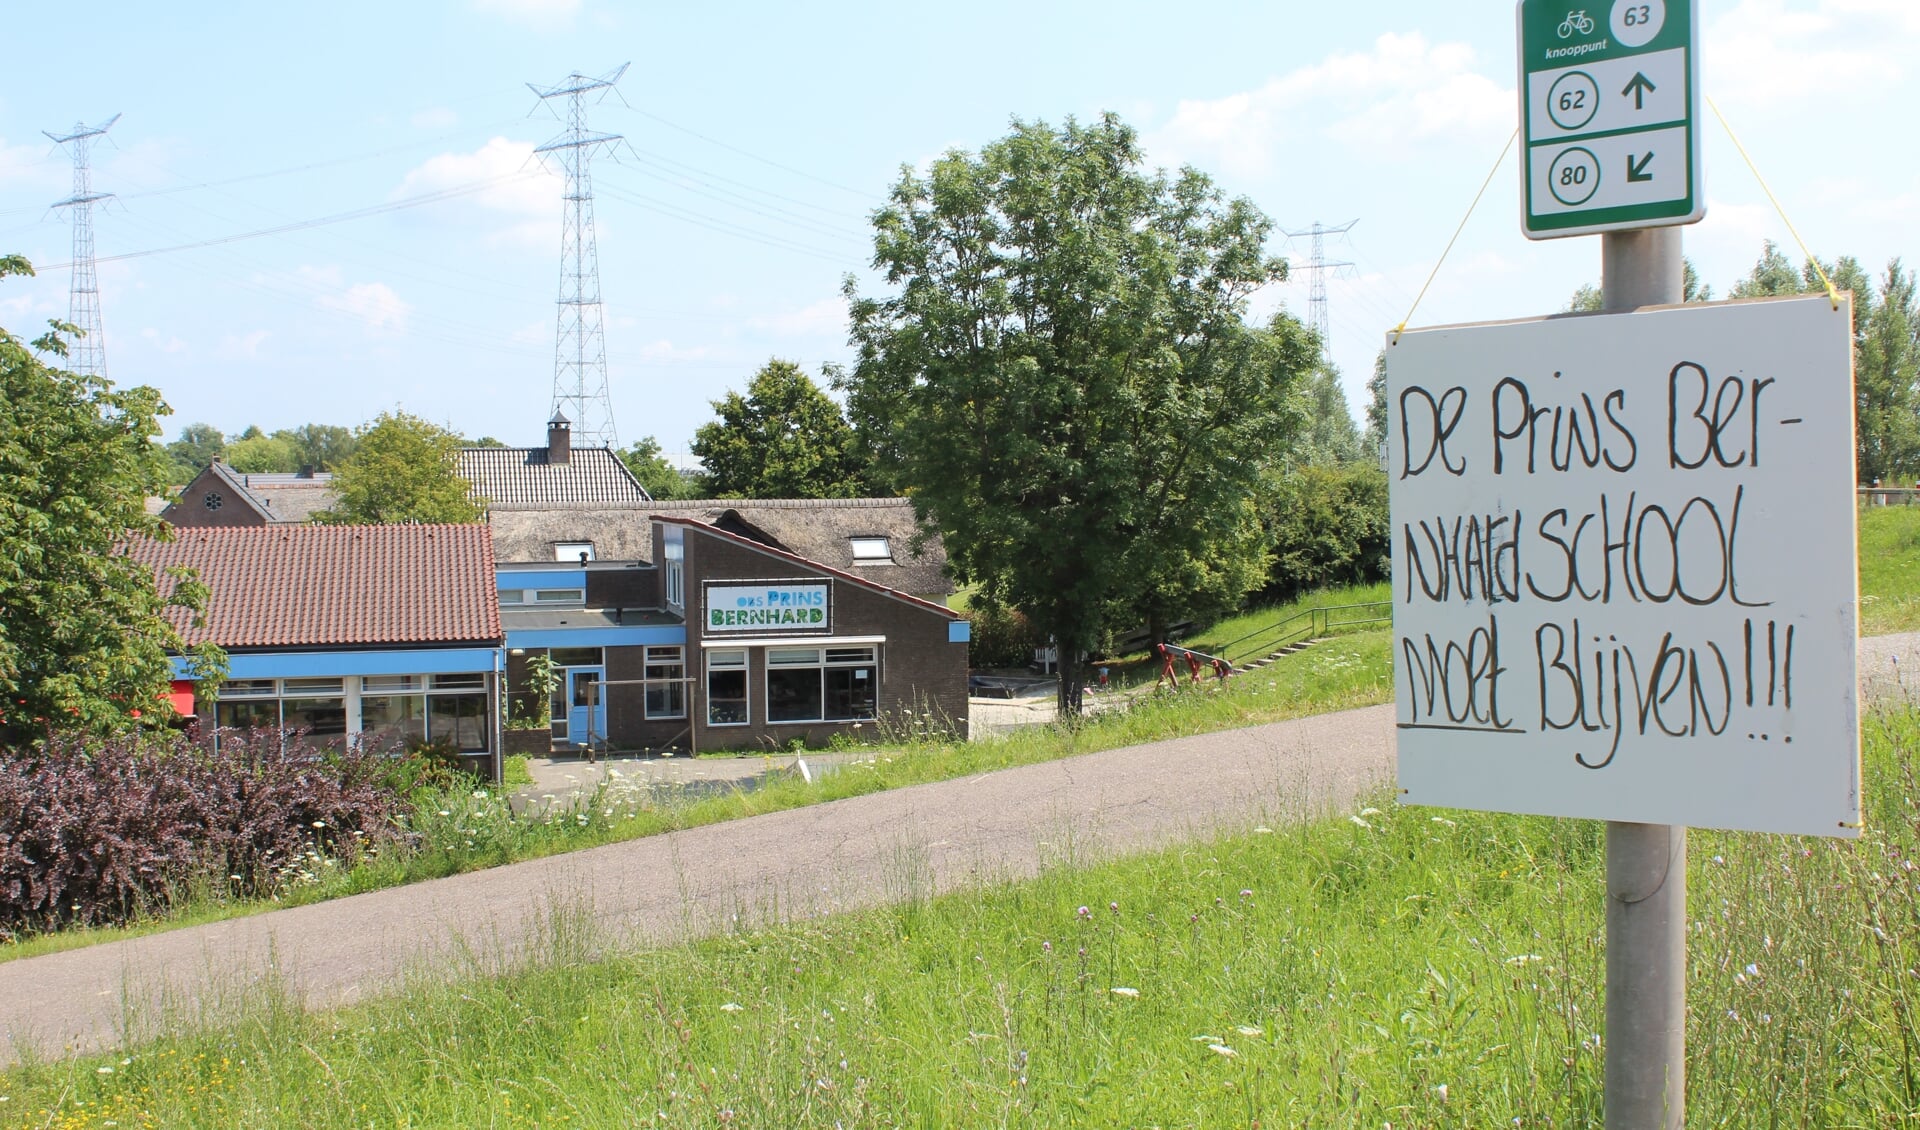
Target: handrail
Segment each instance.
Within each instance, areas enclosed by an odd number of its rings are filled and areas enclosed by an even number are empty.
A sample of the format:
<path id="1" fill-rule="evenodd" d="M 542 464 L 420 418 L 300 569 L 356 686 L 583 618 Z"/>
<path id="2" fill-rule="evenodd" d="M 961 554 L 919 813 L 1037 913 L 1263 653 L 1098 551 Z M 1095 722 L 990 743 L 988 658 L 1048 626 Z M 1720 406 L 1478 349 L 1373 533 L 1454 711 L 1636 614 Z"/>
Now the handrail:
<path id="1" fill-rule="evenodd" d="M 1301 610 L 1278 621 L 1218 646 L 1217 651 L 1238 666 L 1244 659 L 1277 651 L 1293 643 L 1329 634 L 1334 626 L 1349 627 L 1391 621 L 1391 599 L 1335 605 L 1321 605 Z M 1386 614 L 1354 618 L 1337 619 L 1333 613 L 1387 609 Z M 1259 645 L 1237 653 L 1238 646 L 1255 639 L 1264 640 Z M 1307 621 L 1303 628 L 1290 627 L 1303 620 Z"/>

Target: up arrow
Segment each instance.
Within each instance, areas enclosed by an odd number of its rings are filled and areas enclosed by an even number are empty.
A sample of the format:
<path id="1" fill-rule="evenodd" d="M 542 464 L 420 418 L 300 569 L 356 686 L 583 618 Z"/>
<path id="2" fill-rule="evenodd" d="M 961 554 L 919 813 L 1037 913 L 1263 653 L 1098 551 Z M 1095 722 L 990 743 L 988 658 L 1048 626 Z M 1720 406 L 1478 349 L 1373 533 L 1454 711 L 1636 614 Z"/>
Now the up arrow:
<path id="1" fill-rule="evenodd" d="M 1621 92 L 1623 96 L 1631 94 L 1634 98 L 1636 110 L 1644 110 L 1644 94 L 1656 90 L 1656 86 L 1643 72 L 1637 72 Z"/>
<path id="2" fill-rule="evenodd" d="M 1636 160 L 1632 154 L 1628 154 L 1628 160 L 1627 179 L 1630 183 L 1650 181 L 1654 179 L 1654 175 L 1646 170 L 1654 155 L 1651 150 L 1642 157 Z"/>

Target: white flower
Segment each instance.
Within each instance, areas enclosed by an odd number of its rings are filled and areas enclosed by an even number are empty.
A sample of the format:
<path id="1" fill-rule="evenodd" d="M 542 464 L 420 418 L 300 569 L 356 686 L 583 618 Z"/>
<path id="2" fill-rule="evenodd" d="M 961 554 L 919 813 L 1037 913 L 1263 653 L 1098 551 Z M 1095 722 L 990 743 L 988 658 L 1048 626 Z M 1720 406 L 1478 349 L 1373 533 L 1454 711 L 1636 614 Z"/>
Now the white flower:
<path id="1" fill-rule="evenodd" d="M 1235 1028 L 1235 1032 L 1243 1037 L 1250 1038 L 1256 1038 L 1263 1035 L 1263 1031 L 1260 1027 L 1242 1025 Z"/>
<path id="2" fill-rule="evenodd" d="M 1349 817 L 1350 822 L 1362 828 L 1370 829 L 1372 827 L 1361 815 L 1355 814 Z"/>
<path id="3" fill-rule="evenodd" d="M 1255 834 L 1260 834 L 1265 835 L 1272 834 L 1272 828 L 1263 825 L 1262 826 L 1258 826 L 1253 830 Z"/>
<path id="4" fill-rule="evenodd" d="M 720 1010 L 728 1012 L 739 1012 L 744 1011 L 744 1006 L 732 1001 L 720 1005 Z"/>
<path id="5" fill-rule="evenodd" d="M 1360 810 L 1360 815 L 1365 816 L 1380 815 L 1382 811 L 1377 808 L 1369 806 Z"/>
<path id="6" fill-rule="evenodd" d="M 1113 995 L 1130 999 L 1134 999 L 1140 997 L 1140 992 L 1137 988 L 1127 987 L 1115 987 L 1110 990 Z"/>
<path id="7" fill-rule="evenodd" d="M 1448 1099 L 1448 1086 L 1444 1083 L 1437 1086 L 1433 1089 L 1435 1093 L 1443 1103 Z"/>
<path id="8" fill-rule="evenodd" d="M 102 1066 L 96 1069 L 97 1073 L 104 1075 L 111 1074 L 114 1072 L 114 1068 L 110 1066 Z"/>
<path id="9" fill-rule="evenodd" d="M 1528 954 L 1520 954 L 1506 959 L 1506 964 L 1521 965 L 1544 960 L 1540 955 Z"/>
<path id="10" fill-rule="evenodd" d="M 1237 1058 L 1238 1054 L 1232 1047 L 1219 1043 L 1210 1044 L 1208 1049 L 1225 1058 Z"/>

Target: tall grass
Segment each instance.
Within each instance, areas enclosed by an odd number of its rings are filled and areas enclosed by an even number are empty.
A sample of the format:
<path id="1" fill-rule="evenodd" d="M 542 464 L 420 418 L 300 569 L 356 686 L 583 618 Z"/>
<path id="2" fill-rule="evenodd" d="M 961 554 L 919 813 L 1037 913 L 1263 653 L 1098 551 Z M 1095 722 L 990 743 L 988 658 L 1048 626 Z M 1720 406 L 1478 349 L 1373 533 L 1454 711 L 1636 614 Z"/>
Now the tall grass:
<path id="1" fill-rule="evenodd" d="M 544 959 L 494 977 L 420 982 L 401 995 L 327 1015 L 287 1009 L 271 985 L 246 1021 L 81 1061 L 30 1066 L 0 1076 L 0 1125 L 279 1126 L 292 1110 L 306 1126 L 1026 1126 L 1599 1127 L 1603 1055 L 1603 832 L 1599 823 L 1394 807 L 1384 795 L 1355 810 L 1093 866 L 1064 861 L 1030 881 L 932 898 L 910 852 L 901 855 L 896 906 L 662 950 L 588 959 L 609 943 L 557 906 Z M 1902 1125 L 1920 1109 L 1920 1034 L 1913 1011 L 1920 946 L 1920 894 L 1911 858 L 1920 847 L 1911 751 L 1920 741 L 1920 712 L 1901 707 L 1867 722 L 1870 832 L 1858 842 L 1696 832 L 1690 864 L 1690 1127 L 1845 1127 Z"/>

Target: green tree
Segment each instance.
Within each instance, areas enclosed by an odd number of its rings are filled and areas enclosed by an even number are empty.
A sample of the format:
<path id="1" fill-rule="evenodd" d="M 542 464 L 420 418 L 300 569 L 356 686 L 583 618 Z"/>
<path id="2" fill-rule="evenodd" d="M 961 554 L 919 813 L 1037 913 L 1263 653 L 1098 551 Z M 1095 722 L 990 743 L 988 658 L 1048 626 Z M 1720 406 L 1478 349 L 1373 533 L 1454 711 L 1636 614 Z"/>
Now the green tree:
<path id="1" fill-rule="evenodd" d="M 1915 279 L 1897 258 L 1891 261 L 1877 288 L 1857 259 L 1845 255 L 1827 265 L 1808 259 L 1797 272 L 1772 240 L 1766 242 L 1757 265 L 1729 291 L 1735 297 L 1758 297 L 1825 292 L 1824 273 L 1838 291 L 1851 292 L 1855 380 L 1856 477 L 1860 483 L 1901 481 L 1920 472 L 1920 349 L 1914 338 L 1920 330 L 1920 308 L 1916 307 Z"/>
<path id="2" fill-rule="evenodd" d="M 719 498 L 856 498 L 867 491 L 862 462 L 856 454 L 853 434 L 840 408 L 795 363 L 774 359 L 758 371 L 750 382 L 745 397 L 735 391 L 713 403 L 718 419 L 698 428 L 690 450 L 703 461 L 708 495 Z"/>
<path id="3" fill-rule="evenodd" d="M 206 423 L 195 423 L 184 426 L 177 440 L 164 448 L 172 464 L 170 480 L 173 484 L 184 484 L 190 481 L 210 464 L 214 458 L 224 454 L 226 447 L 225 437 L 221 431 Z"/>
<path id="4" fill-rule="evenodd" d="M 1298 463 L 1339 464 L 1366 458 L 1370 454 L 1360 431 L 1353 421 L 1337 368 L 1325 364 L 1314 369 L 1307 377 L 1302 391 L 1307 415 L 1305 429 L 1295 443 L 1293 461 Z"/>
<path id="5" fill-rule="evenodd" d="M 316 513 L 315 521 L 336 524 L 455 523 L 478 521 L 484 513 L 484 501 L 469 497 L 471 484 L 458 473 L 458 453 L 462 445 L 461 437 L 424 419 L 399 410 L 381 413 L 374 421 L 357 429 L 355 450 L 336 471 L 333 483 L 339 500 L 333 509 Z"/>
<path id="6" fill-rule="evenodd" d="M 293 464 L 288 470 L 312 469 L 316 471 L 335 471 L 351 456 L 357 441 L 351 429 L 336 425 L 305 424 L 295 428 L 272 432 L 272 439 L 286 442 L 292 448 Z"/>
<path id="7" fill-rule="evenodd" d="M 1082 674 L 1077 660 L 1115 623 L 1163 620 L 1182 608 L 1237 600 L 1265 574 L 1265 542 L 1255 498 L 1262 471 L 1282 454 L 1303 420 L 1298 387 L 1318 361 L 1314 336 L 1289 317 L 1260 328 L 1244 322 L 1248 295 L 1285 275 L 1285 264 L 1264 251 L 1271 222 L 1245 199 L 1226 200 L 1205 175 L 1187 168 L 1174 176 L 1146 172 L 1135 132 L 1111 114 L 1087 125 L 1013 122 L 1013 132 L 972 155 L 954 150 L 934 162 L 927 177 L 905 169 L 875 221 L 876 262 L 894 291 L 867 299 L 847 280 L 857 364 L 842 380 L 856 427 L 888 476 L 910 493 L 920 522 L 941 534 L 958 578 L 1025 612 L 1061 648 L 1063 714 L 1077 716 Z"/>
<path id="8" fill-rule="evenodd" d="M 160 712 L 155 702 L 168 688 L 173 673 L 168 653 L 182 651 L 180 637 L 165 613 L 171 605 L 203 611 L 207 591 L 188 573 L 176 574 L 170 596 L 160 593 L 153 570 L 130 560 L 121 549 L 129 537 L 169 538 L 171 527 L 146 513 L 145 499 L 166 485 L 171 462 L 154 440 L 167 407 L 152 387 L 117 389 L 105 379 L 66 372 L 39 361 L 34 351 L 64 358 L 74 327 L 55 322 L 53 331 L 29 345 L 0 329 L 0 742 L 17 747 L 60 727 L 102 732 L 127 728 Z M 25 258 L 0 257 L 0 277 L 33 273 Z"/>
<path id="9" fill-rule="evenodd" d="M 1287 601 L 1316 588 L 1381 580 L 1390 574 L 1390 526 L 1387 476 L 1378 466 L 1366 461 L 1336 466 L 1310 465 L 1295 466 L 1276 476 L 1265 497 L 1274 555 L 1265 596 Z"/>
<path id="10" fill-rule="evenodd" d="M 646 436 L 618 454 L 621 460 L 652 498 L 662 500 L 688 499 L 697 497 L 697 484 L 677 469 L 664 456 L 659 442 L 653 436 Z"/>
<path id="11" fill-rule="evenodd" d="M 256 435 L 240 438 L 227 446 L 224 459 L 236 471 L 247 474 L 270 473 L 288 473 L 297 470 L 299 457 L 292 443 L 277 435 Z"/>
<path id="12" fill-rule="evenodd" d="M 1368 382 L 1368 401 L 1364 441 L 1369 457 L 1377 458 L 1386 443 L 1388 413 L 1386 387 L 1386 353 L 1383 349 L 1377 353 L 1372 374 Z"/>

